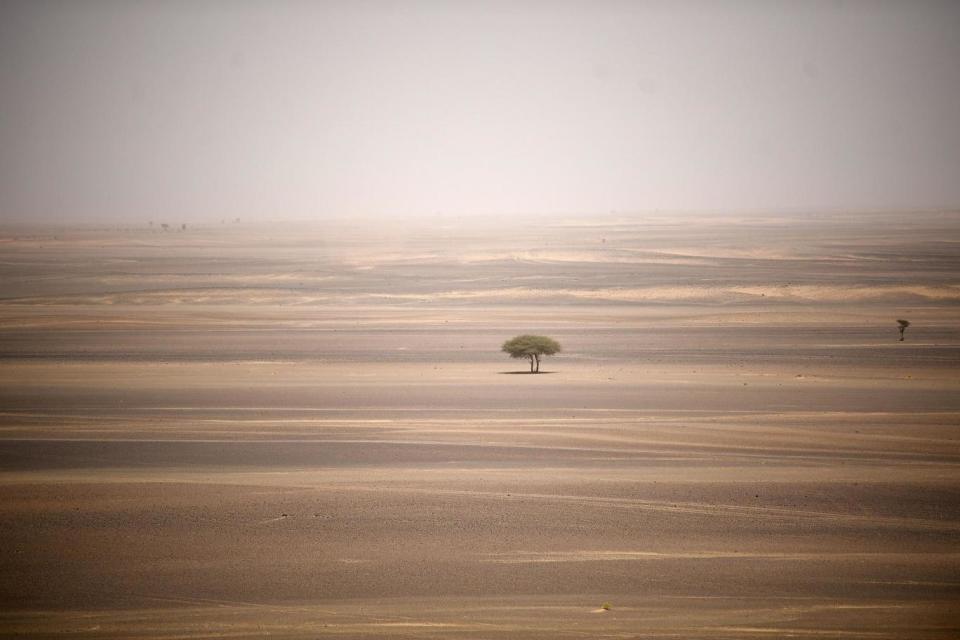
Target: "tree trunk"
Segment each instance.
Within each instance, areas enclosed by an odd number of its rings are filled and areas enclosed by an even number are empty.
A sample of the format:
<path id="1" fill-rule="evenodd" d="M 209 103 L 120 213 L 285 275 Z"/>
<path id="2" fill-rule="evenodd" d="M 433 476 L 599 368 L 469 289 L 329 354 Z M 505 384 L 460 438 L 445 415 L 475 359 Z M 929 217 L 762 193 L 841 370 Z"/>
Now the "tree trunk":
<path id="1" fill-rule="evenodd" d="M 901 327 L 899 328 L 900 336 L 900 341 L 904 341 L 904 333 L 905 327 Z"/>
<path id="2" fill-rule="evenodd" d="M 531 356 L 528 356 L 530 360 L 530 371 L 531 373 L 535 373 L 534 366 L 534 359 L 533 355 L 529 355 Z"/>
<path id="3" fill-rule="evenodd" d="M 535 354 L 536 364 L 536 373 L 539 373 L 540 359 L 539 355 L 537 354 Z"/>

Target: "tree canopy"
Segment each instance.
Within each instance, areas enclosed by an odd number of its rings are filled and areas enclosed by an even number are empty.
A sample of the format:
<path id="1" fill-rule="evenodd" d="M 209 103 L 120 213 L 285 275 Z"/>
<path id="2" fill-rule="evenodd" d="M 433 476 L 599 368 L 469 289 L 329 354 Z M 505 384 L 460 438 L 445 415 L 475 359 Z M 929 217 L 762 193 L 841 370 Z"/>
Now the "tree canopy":
<path id="1" fill-rule="evenodd" d="M 910 321 L 903 319 L 898 319 L 897 322 L 900 335 L 900 341 L 904 341 L 904 332 L 906 328 L 910 326 Z"/>
<path id="2" fill-rule="evenodd" d="M 552 355 L 561 351 L 561 345 L 555 340 L 546 336 L 534 335 L 519 335 L 505 342 L 500 350 L 509 354 L 511 358 L 526 358 L 530 360 L 530 373 L 539 373 L 540 357 L 546 355 Z"/>

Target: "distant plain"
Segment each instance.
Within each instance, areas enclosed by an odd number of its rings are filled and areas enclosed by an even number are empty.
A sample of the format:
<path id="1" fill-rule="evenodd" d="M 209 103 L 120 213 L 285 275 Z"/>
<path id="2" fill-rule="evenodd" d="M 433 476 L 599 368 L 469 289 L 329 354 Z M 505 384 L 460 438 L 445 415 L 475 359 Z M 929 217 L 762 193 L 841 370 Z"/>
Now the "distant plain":
<path id="1" fill-rule="evenodd" d="M 93 637 L 590 638 L 954 638 L 960 635 L 960 213 L 559 217 L 257 225 L 217 223 L 163 232 L 158 225 L 0 228 L 0 605 L 0 635 Z M 526 368 L 498 351 L 503 340 L 520 333 L 546 333 L 563 343 L 564 353 L 544 360 L 545 375 L 506 375 Z M 899 343 L 896 318 L 912 322 Z"/>

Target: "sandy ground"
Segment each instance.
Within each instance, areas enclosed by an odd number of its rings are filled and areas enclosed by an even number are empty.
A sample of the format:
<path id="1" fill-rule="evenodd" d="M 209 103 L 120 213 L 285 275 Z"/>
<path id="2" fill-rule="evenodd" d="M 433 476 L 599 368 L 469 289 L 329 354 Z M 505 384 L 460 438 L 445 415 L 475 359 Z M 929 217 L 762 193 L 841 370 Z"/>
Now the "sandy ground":
<path id="1" fill-rule="evenodd" d="M 0 237 L 0 635 L 11 637 L 581 638 L 955 638 L 960 625 L 960 214 L 862 215 L 802 217 L 543 219 L 459 223 L 422 221 L 406 225 L 214 226 L 167 234 L 147 228 L 3 229 Z M 555 336 L 566 348 L 535 377 L 497 351 L 503 339 L 531 330 Z M 906 342 L 898 342 L 895 318 L 911 319 Z"/>

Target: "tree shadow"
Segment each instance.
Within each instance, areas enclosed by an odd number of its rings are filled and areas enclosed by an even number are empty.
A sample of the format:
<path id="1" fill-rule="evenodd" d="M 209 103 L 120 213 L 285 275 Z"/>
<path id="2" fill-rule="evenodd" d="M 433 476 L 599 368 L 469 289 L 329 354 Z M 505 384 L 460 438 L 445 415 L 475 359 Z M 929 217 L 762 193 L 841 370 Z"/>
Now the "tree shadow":
<path id="1" fill-rule="evenodd" d="M 501 375 L 544 375 L 556 373 L 557 372 L 551 371 L 530 372 L 528 371 L 502 371 L 497 373 Z"/>

